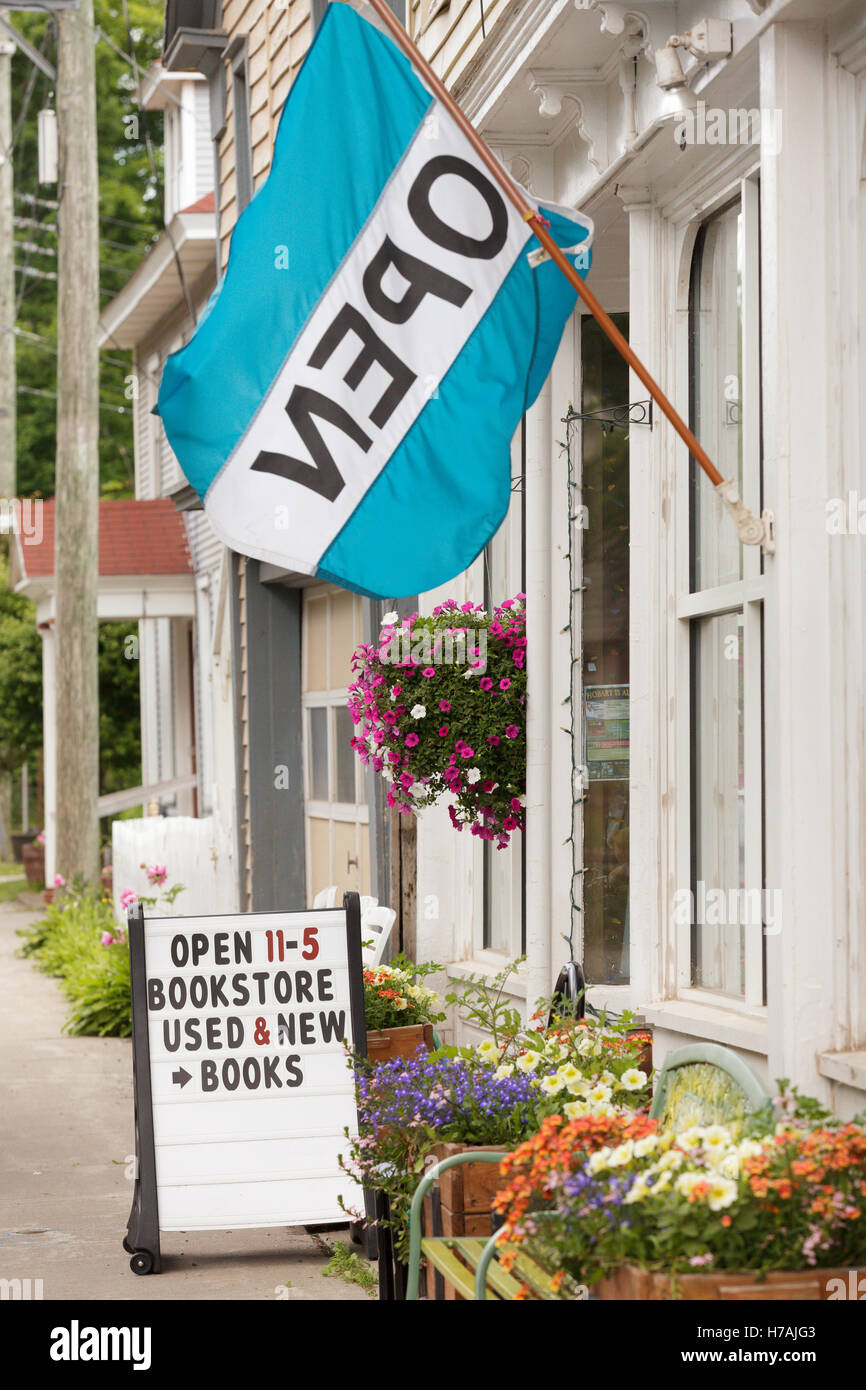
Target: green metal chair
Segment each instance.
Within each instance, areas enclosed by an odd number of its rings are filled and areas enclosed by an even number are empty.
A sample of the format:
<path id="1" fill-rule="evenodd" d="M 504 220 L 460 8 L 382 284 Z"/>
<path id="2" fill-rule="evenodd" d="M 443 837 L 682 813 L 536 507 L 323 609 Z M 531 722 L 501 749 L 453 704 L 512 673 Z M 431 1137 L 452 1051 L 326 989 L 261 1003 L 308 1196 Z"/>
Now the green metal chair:
<path id="1" fill-rule="evenodd" d="M 761 1081 L 749 1065 L 727 1047 L 710 1043 L 694 1043 L 667 1054 L 658 1079 L 650 1113 L 651 1117 L 659 1120 L 664 1128 L 682 1129 L 692 1125 L 717 1123 L 738 1127 L 746 1116 L 770 1105 L 771 1100 Z"/>
<path id="2" fill-rule="evenodd" d="M 457 1268 L 451 1268 L 451 1242 L 446 1238 L 430 1238 L 422 1240 L 421 1222 L 423 1205 L 426 1195 L 446 1170 L 465 1163 L 482 1162 L 499 1164 L 502 1160 L 502 1152 L 475 1151 L 449 1157 L 432 1166 L 421 1180 L 413 1196 L 410 1211 L 410 1247 L 406 1294 L 406 1301 L 417 1301 L 419 1294 L 420 1268 L 422 1252 L 430 1258 L 436 1258 L 445 1263 L 448 1276 L 458 1277 Z M 459 1263 L 455 1258 L 453 1262 L 456 1267 Z M 470 1289 L 469 1297 L 473 1297 Z"/>

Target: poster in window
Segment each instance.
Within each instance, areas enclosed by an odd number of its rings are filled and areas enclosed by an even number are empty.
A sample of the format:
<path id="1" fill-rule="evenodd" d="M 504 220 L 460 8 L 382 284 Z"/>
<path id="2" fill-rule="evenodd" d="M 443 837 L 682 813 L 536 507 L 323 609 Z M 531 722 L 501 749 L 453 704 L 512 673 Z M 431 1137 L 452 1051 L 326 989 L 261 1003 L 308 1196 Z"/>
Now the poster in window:
<path id="1" fill-rule="evenodd" d="M 629 777 L 629 684 L 624 684 L 585 686 L 585 761 L 589 781 L 627 781 Z"/>

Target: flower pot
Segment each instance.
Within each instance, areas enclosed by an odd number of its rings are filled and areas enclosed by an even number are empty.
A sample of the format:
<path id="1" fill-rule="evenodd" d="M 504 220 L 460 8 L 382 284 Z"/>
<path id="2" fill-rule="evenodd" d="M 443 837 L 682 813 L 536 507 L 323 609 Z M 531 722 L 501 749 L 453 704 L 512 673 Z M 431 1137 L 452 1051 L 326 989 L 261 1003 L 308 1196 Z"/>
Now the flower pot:
<path id="1" fill-rule="evenodd" d="M 434 1236 L 464 1236 L 488 1238 L 493 1230 L 491 1207 L 492 1201 L 501 1184 L 498 1164 L 484 1163 L 457 1165 L 443 1173 L 434 1189 L 435 1198 L 426 1198 L 424 1209 L 424 1232 Z M 508 1152 L 506 1146 L 500 1145 L 449 1143 L 444 1142 L 434 1145 L 428 1161 L 437 1162 L 475 1149 L 486 1152 Z M 459 1298 L 454 1288 L 428 1267 L 427 1274 L 427 1298 L 453 1301 Z"/>
<path id="2" fill-rule="evenodd" d="M 23 863 L 23 848 L 33 841 L 37 832 L 34 829 L 26 832 L 14 832 L 10 835 L 13 852 L 13 858 L 16 863 Z"/>
<path id="3" fill-rule="evenodd" d="M 367 1033 L 367 1042 L 368 1056 L 371 1063 L 378 1064 L 398 1058 L 407 1058 L 413 1056 L 420 1046 L 424 1046 L 429 1052 L 434 1050 L 433 1026 L 429 1023 L 388 1028 Z"/>
<path id="4" fill-rule="evenodd" d="M 45 871 L 45 853 L 43 845 L 35 842 L 22 846 L 22 860 L 28 885 L 33 888 L 40 888 L 44 885 Z"/>
<path id="5" fill-rule="evenodd" d="M 763 1282 L 752 1272 L 721 1271 L 672 1275 L 644 1270 L 634 1266 L 623 1266 L 613 1271 L 595 1287 L 599 1299 L 614 1301 L 657 1301 L 679 1299 L 686 1301 L 826 1301 L 841 1286 L 829 1283 L 835 1279 L 842 1279 L 846 1290 L 849 1285 L 849 1271 L 840 1269 L 811 1269 L 771 1272 Z"/>

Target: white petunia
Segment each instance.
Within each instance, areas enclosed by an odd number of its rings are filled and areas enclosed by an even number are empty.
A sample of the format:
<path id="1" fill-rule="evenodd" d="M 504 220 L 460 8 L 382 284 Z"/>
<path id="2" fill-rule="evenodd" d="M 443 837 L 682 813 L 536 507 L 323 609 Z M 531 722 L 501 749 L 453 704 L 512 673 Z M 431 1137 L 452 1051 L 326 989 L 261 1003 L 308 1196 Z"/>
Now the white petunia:
<path id="1" fill-rule="evenodd" d="M 481 771 L 477 768 L 473 767 L 468 770 L 466 774 L 466 779 L 469 784 L 476 784 L 481 778 Z"/>
<path id="2" fill-rule="evenodd" d="M 564 1084 L 561 1079 L 557 1074 L 548 1074 L 543 1077 L 540 1082 L 540 1088 L 546 1095 L 551 1096 L 556 1094 L 564 1088 Z"/>
<path id="3" fill-rule="evenodd" d="M 497 1079 L 503 1079 L 512 1076 L 514 1073 L 514 1068 L 513 1064 L 504 1063 L 496 1068 L 495 1075 Z"/>
<path id="4" fill-rule="evenodd" d="M 740 1176 L 741 1160 L 739 1154 L 735 1151 L 731 1151 L 724 1155 L 718 1165 L 718 1172 L 729 1179 L 736 1179 Z"/>
<path id="5" fill-rule="evenodd" d="M 610 1156 L 611 1150 L 605 1146 L 591 1155 L 587 1161 L 586 1166 L 589 1173 L 595 1175 L 606 1170 L 609 1165 L 608 1161 Z"/>
<path id="6" fill-rule="evenodd" d="M 617 1167 L 624 1166 L 632 1159 L 634 1152 L 634 1141 L 627 1139 L 624 1143 L 614 1148 L 610 1154 L 608 1162 L 611 1167 Z"/>
<path id="7" fill-rule="evenodd" d="M 486 1038 L 477 1046 L 476 1051 L 479 1057 L 486 1061 L 491 1061 L 498 1058 L 500 1052 L 492 1039 Z"/>
<path id="8" fill-rule="evenodd" d="M 655 1134 L 650 1134 L 639 1140 L 635 1144 L 634 1153 L 636 1158 L 643 1158 L 652 1153 L 657 1146 L 659 1141 Z"/>
<path id="9" fill-rule="evenodd" d="M 390 626 L 398 621 L 398 613 L 395 611 L 390 611 L 382 616 L 380 626 L 383 627 Z"/>
<path id="10" fill-rule="evenodd" d="M 540 1055 L 535 1052 L 524 1052 L 517 1060 L 516 1064 L 519 1070 L 527 1074 L 535 1072 L 538 1067 L 541 1060 Z"/>
<path id="11" fill-rule="evenodd" d="M 732 1137 L 730 1131 L 722 1125 L 711 1125 L 704 1130 L 703 1141 L 704 1148 L 714 1153 L 726 1151 L 732 1145 Z"/>
<path id="12" fill-rule="evenodd" d="M 426 707 L 420 703 L 415 705 L 414 705 L 410 712 L 412 718 L 416 720 L 426 717 Z"/>
<path id="13" fill-rule="evenodd" d="M 731 1205 L 736 1199 L 738 1195 L 738 1188 L 736 1183 L 729 1178 L 721 1175 L 711 1179 L 709 1193 L 707 1197 L 707 1203 L 711 1211 L 719 1211 Z"/>
<path id="14" fill-rule="evenodd" d="M 623 1088 L 631 1092 L 643 1089 L 647 1084 L 648 1078 L 641 1071 L 636 1068 L 630 1068 L 624 1072 L 620 1079 L 620 1083 Z"/>
<path id="15" fill-rule="evenodd" d="M 563 1107 L 564 1113 L 569 1120 L 580 1118 L 584 1116 L 589 1112 L 586 1103 L 582 1100 L 577 1099 L 567 1103 Z"/>
<path id="16" fill-rule="evenodd" d="M 609 1102 L 611 1098 L 611 1091 L 609 1087 L 603 1083 L 598 1083 L 588 1091 L 587 1099 L 594 1104 L 605 1104 Z"/>

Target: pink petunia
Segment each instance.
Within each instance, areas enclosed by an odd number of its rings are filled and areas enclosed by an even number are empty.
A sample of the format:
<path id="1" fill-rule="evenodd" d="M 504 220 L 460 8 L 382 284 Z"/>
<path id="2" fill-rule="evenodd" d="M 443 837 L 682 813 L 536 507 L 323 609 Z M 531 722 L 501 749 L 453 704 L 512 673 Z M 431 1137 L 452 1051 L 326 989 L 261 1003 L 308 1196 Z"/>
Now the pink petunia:
<path id="1" fill-rule="evenodd" d="M 520 731 L 518 726 L 512 724 L 506 727 L 505 732 L 505 736 L 510 739 L 514 739 L 518 737 Z"/>
<path id="2" fill-rule="evenodd" d="M 115 939 L 110 932 L 104 931 L 101 935 L 101 945 L 104 947 L 109 947 L 115 943 Z"/>
<path id="3" fill-rule="evenodd" d="M 510 688 L 511 682 L 509 678 L 502 678 L 499 683 L 499 690 L 505 691 Z"/>
<path id="4" fill-rule="evenodd" d="M 462 758 L 467 759 L 474 757 L 474 750 L 464 743 L 460 750 L 460 755 Z"/>
<path id="5" fill-rule="evenodd" d="M 493 686 L 493 682 L 491 678 L 485 677 L 479 681 L 480 689 L 487 691 L 491 690 Z"/>
<path id="6" fill-rule="evenodd" d="M 405 741 L 405 745 L 410 748 L 415 747 L 419 741 L 419 736 L 413 732 L 406 736 Z"/>
<path id="7" fill-rule="evenodd" d="M 441 737 L 446 737 L 449 732 L 449 726 L 443 726 L 438 729 L 438 735 Z"/>
<path id="8" fill-rule="evenodd" d="M 450 712 L 451 708 L 450 701 L 446 700 L 440 700 L 439 705 L 440 710 L 446 713 Z"/>
<path id="9" fill-rule="evenodd" d="M 427 667 L 422 670 L 422 676 L 429 679 L 435 675 L 435 668 L 431 667 Z"/>
<path id="10" fill-rule="evenodd" d="M 486 741 L 492 746 L 498 746 L 500 742 L 499 736 L 491 735 L 493 736 L 488 736 Z"/>

